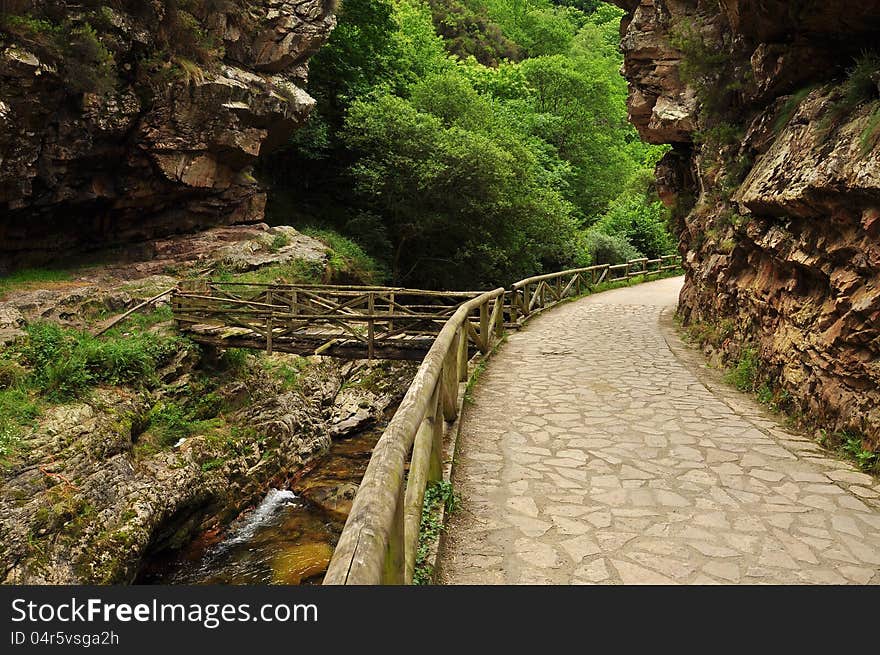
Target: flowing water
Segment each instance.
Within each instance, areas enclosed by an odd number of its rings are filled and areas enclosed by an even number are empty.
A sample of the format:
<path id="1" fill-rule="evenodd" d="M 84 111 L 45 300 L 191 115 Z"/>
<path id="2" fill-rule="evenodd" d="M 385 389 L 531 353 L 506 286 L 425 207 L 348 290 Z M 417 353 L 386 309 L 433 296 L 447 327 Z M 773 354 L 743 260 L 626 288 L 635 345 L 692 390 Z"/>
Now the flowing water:
<path id="1" fill-rule="evenodd" d="M 243 514 L 220 535 L 204 534 L 178 553 L 148 562 L 138 578 L 138 583 L 179 584 L 320 584 L 349 511 L 354 494 L 364 473 L 371 454 L 384 426 L 376 427 L 350 438 L 334 442 L 329 453 L 311 464 L 294 479 L 289 490 L 271 489 L 256 508 Z"/>

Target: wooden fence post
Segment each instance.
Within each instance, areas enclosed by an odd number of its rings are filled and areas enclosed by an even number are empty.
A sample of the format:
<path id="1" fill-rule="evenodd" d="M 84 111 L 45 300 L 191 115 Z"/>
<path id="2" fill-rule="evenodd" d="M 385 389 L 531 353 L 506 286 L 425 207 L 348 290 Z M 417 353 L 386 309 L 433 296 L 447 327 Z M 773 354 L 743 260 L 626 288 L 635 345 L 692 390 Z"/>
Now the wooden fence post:
<path id="1" fill-rule="evenodd" d="M 383 579 L 383 584 L 400 585 L 405 584 L 405 523 L 404 519 L 405 491 L 405 485 L 401 484 L 391 532 L 389 536 L 385 556 Z"/>
<path id="2" fill-rule="evenodd" d="M 368 316 L 370 317 L 368 320 L 368 360 L 372 361 L 374 357 L 374 337 L 375 329 L 373 316 L 374 316 L 374 292 L 368 292 Z"/>
<path id="3" fill-rule="evenodd" d="M 480 314 L 480 325 L 479 336 L 480 342 L 479 346 L 484 355 L 489 352 L 489 319 L 488 302 L 483 302 L 480 306 L 479 310 Z"/>
<path id="4" fill-rule="evenodd" d="M 458 351 L 458 343 L 459 337 L 457 332 L 448 353 L 445 359 L 441 373 L 440 380 L 441 391 L 440 396 L 442 407 L 443 418 L 447 421 L 453 421 L 457 417 L 458 411 L 458 381 L 456 359 L 456 355 Z"/>
<path id="5" fill-rule="evenodd" d="M 274 326 L 273 325 L 273 318 L 274 310 L 270 308 L 267 320 L 267 327 L 266 340 L 267 338 L 266 348 L 267 354 L 271 355 L 273 351 L 273 346 L 272 339 Z M 267 296 L 266 300 L 268 305 L 272 305 L 273 295 L 271 289 L 267 291 Z"/>
<path id="6" fill-rule="evenodd" d="M 393 291 L 389 295 L 389 308 L 388 333 L 393 332 L 394 328 L 394 324 L 393 317 L 394 313 L 395 295 Z"/>
<path id="7" fill-rule="evenodd" d="M 458 339 L 459 339 L 457 355 L 457 364 L 458 380 L 465 383 L 468 379 L 468 341 L 467 320 L 458 331 Z"/>
<path id="8" fill-rule="evenodd" d="M 500 338 L 504 331 L 504 296 L 502 295 L 497 298 L 495 302 L 496 306 L 496 316 L 494 329 L 496 338 Z"/>

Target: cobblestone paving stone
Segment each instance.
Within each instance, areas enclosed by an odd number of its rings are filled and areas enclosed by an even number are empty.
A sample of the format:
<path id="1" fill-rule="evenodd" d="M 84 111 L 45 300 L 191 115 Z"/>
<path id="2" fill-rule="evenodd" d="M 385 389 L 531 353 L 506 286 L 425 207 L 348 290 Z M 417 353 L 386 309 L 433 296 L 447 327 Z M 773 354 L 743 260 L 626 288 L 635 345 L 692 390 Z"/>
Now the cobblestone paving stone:
<path id="1" fill-rule="evenodd" d="M 789 432 L 744 394 L 707 382 L 697 367 L 702 356 L 683 347 L 668 324 L 682 280 L 673 278 L 599 294 L 557 308 L 533 320 L 494 356 L 477 387 L 464 421 L 454 480 L 463 502 L 452 518 L 441 553 L 439 581 L 446 584 L 795 584 L 880 584 L 880 483 L 830 455 L 807 438 Z"/>

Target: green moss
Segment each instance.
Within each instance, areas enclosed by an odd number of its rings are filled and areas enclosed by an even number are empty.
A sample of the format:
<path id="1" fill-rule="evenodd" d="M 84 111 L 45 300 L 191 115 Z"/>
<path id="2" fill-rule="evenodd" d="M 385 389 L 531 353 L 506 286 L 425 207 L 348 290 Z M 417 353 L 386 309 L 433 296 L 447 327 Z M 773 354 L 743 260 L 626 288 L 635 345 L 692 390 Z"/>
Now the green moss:
<path id="1" fill-rule="evenodd" d="M 863 157 L 868 155 L 877 145 L 880 140 L 880 104 L 879 102 L 869 117 L 865 127 L 860 134 L 860 152 Z"/>
<path id="2" fill-rule="evenodd" d="M 226 464 L 226 460 L 221 458 L 217 458 L 204 462 L 201 466 L 201 470 L 204 472 L 209 472 L 216 469 L 221 468 Z"/>

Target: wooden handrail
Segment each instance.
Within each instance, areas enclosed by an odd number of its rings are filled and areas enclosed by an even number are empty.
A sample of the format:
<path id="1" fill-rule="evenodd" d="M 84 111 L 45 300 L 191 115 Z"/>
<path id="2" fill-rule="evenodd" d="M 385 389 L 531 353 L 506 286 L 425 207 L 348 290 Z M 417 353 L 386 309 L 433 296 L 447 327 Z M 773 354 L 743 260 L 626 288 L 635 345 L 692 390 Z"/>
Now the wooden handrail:
<path id="1" fill-rule="evenodd" d="M 564 271 L 535 276 L 518 281 L 511 285 L 511 289 L 515 290 L 521 288 L 525 285 L 558 278 L 576 273 L 589 272 L 595 270 L 602 270 L 608 267 L 607 265 L 597 265 L 583 268 L 571 269 Z"/>
<path id="2" fill-rule="evenodd" d="M 460 355 L 462 340 L 468 340 L 471 313 L 479 308 L 481 317 L 506 293 L 502 287 L 485 293 L 462 304 L 440 331 L 418 370 L 402 402 L 376 445 L 324 579 L 324 584 L 402 584 L 411 582 L 418 540 L 418 528 L 426 485 L 440 474 L 438 465 L 444 425 L 455 418 L 462 365 L 468 361 Z M 482 320 L 478 346 L 482 349 L 502 335 L 496 325 Z M 417 443 L 407 475 L 406 460 Z"/>
<path id="3" fill-rule="evenodd" d="M 678 268 L 680 259 L 676 254 L 655 259 L 640 258 L 616 265 L 600 265 L 573 269 L 531 277 L 514 283 L 508 293 L 507 308 L 511 324 L 518 325 L 534 314 L 545 310 L 568 298 L 580 296 L 585 288 L 590 289 L 602 282 L 620 281 L 640 277 L 648 277 Z M 663 265 L 668 261 L 674 262 L 670 265 Z"/>

